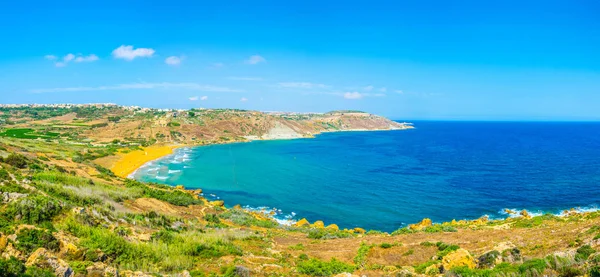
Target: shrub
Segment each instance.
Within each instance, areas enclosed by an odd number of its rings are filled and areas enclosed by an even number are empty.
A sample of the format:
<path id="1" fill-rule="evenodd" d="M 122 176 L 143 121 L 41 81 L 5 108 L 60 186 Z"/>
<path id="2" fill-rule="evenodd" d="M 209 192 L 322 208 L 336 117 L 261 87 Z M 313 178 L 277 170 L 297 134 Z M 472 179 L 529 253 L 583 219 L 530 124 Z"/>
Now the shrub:
<path id="1" fill-rule="evenodd" d="M 277 222 L 270 220 L 261 220 L 257 219 L 248 213 L 244 211 L 240 210 L 231 209 L 219 215 L 220 218 L 227 219 L 238 225 L 247 226 L 255 226 L 267 228 L 273 228 L 278 226 Z"/>
<path id="2" fill-rule="evenodd" d="M 153 233 L 151 237 L 152 241 L 160 241 L 166 243 L 170 243 L 174 240 L 174 236 L 172 232 L 167 230 L 164 230 L 164 229 L 157 232 Z"/>
<path id="3" fill-rule="evenodd" d="M 312 229 L 314 230 L 310 230 L 307 237 L 313 239 L 330 239 L 345 238 L 353 236 L 348 232 L 336 230 L 324 229 Z"/>
<path id="4" fill-rule="evenodd" d="M 4 170 L 6 169 L 0 168 L 0 180 L 8 180 L 10 179 L 10 175 L 9 175 L 8 171 Z"/>
<path id="5" fill-rule="evenodd" d="M 436 225 L 429 226 L 423 229 L 423 232 L 429 233 L 448 232 L 455 232 L 459 231 L 455 228 L 456 227 L 438 224 L 434 224 Z"/>
<path id="6" fill-rule="evenodd" d="M 10 204 L 5 213 L 10 217 L 32 224 L 39 224 L 50 220 L 62 211 L 62 207 L 60 203 L 52 199 L 42 196 L 37 195 L 21 199 Z"/>
<path id="7" fill-rule="evenodd" d="M 500 256 L 500 252 L 499 252 L 495 250 L 486 253 L 482 255 L 478 258 L 478 263 L 479 267 L 484 268 L 489 268 L 494 266 L 497 258 Z"/>
<path id="8" fill-rule="evenodd" d="M 217 215 L 213 214 L 206 214 L 204 217 L 204 218 L 207 222 L 216 224 L 220 224 L 221 222 Z"/>
<path id="9" fill-rule="evenodd" d="M 26 157 L 24 156 L 19 154 L 11 153 L 8 157 L 4 159 L 4 162 L 14 167 L 22 169 L 27 167 L 28 162 Z"/>
<path id="10" fill-rule="evenodd" d="M 15 246 L 20 250 L 27 252 L 31 252 L 38 248 L 42 247 L 52 251 L 57 251 L 59 248 L 59 243 L 57 239 L 53 236 L 51 232 L 47 230 L 33 229 L 22 229 L 17 235 L 18 244 Z"/>
<path id="11" fill-rule="evenodd" d="M 600 277 L 600 266 L 592 266 L 594 267 L 590 268 L 589 272 L 589 276 L 592 277 Z"/>
<path id="12" fill-rule="evenodd" d="M 356 255 L 353 260 L 356 265 L 361 268 L 365 266 L 367 256 L 373 245 L 368 244 L 364 242 L 362 242 L 358 250 Z"/>
<path id="13" fill-rule="evenodd" d="M 25 265 L 19 260 L 12 256 L 8 259 L 0 259 L 0 277 L 20 277 L 22 276 L 26 269 Z"/>
<path id="14" fill-rule="evenodd" d="M 410 229 L 405 227 L 406 228 L 400 228 L 392 232 L 391 235 L 395 236 L 396 235 L 405 234 L 409 234 L 414 233 L 416 232 Z"/>
<path id="15" fill-rule="evenodd" d="M 596 252 L 590 245 L 585 245 L 577 249 L 576 253 L 575 258 L 577 261 L 584 261 L 588 259 L 590 255 Z"/>
<path id="16" fill-rule="evenodd" d="M 544 271 L 547 267 L 546 261 L 542 259 L 534 259 L 526 261 L 518 267 L 519 271 L 523 274 L 524 274 L 529 271 L 534 271 L 539 274 L 540 273 Z"/>
<path id="17" fill-rule="evenodd" d="M 56 275 L 51 271 L 46 269 L 42 269 L 35 267 L 28 267 L 26 271 L 24 277 L 30 277 L 28 276 L 35 277 L 55 277 Z"/>
<path id="18" fill-rule="evenodd" d="M 333 258 L 328 262 L 327 262 L 312 258 L 312 259 L 298 263 L 297 268 L 298 272 L 304 274 L 315 276 L 328 276 L 345 272 L 352 272 L 356 269 L 354 266 L 344 263 Z"/>
<path id="19" fill-rule="evenodd" d="M 192 251 L 190 251 L 189 255 L 195 256 L 203 258 L 218 258 L 227 255 L 234 255 L 241 256 L 243 253 L 241 249 L 229 242 L 218 241 L 214 243 L 203 243 L 192 246 Z"/>
<path id="20" fill-rule="evenodd" d="M 379 246 L 382 248 L 387 249 L 392 247 L 393 245 L 389 243 L 383 243 Z"/>
<path id="21" fill-rule="evenodd" d="M 436 254 L 440 260 L 442 258 L 451 252 L 458 250 L 460 247 L 457 245 L 452 244 L 448 244 L 441 242 L 436 243 L 436 247 L 437 245 L 439 252 Z"/>

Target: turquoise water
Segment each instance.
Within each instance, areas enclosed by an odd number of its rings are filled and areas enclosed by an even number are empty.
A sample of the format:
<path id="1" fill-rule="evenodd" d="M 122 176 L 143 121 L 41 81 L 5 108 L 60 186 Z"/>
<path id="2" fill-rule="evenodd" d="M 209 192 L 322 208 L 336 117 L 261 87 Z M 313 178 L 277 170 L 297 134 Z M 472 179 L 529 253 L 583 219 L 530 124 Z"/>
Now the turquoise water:
<path id="1" fill-rule="evenodd" d="M 256 208 L 265 206 L 279 209 L 278 217 L 306 218 L 310 221 L 323 220 L 326 224 L 335 223 L 343 227 L 358 227 L 390 231 L 428 217 L 438 222 L 456 219 L 473 219 L 486 215 L 497 218 L 507 216 L 501 212 L 504 208 L 527 209 L 532 212 L 549 212 L 558 213 L 563 209 L 574 207 L 593 208 L 600 203 L 600 123 L 415 122 L 416 129 L 400 131 L 326 133 L 315 138 L 281 141 L 268 141 L 179 149 L 175 154 L 153 162 L 138 170 L 134 176 L 138 180 L 172 184 L 182 184 L 189 188 L 202 188 L 206 197 L 223 199 L 229 207 L 238 204 Z"/>

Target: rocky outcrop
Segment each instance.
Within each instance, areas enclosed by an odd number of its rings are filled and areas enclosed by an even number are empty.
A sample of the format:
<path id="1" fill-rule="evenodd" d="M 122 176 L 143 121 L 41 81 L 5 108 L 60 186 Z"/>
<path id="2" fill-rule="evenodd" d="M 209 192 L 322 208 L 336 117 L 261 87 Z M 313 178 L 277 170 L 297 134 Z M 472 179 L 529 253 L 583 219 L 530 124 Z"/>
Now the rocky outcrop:
<path id="1" fill-rule="evenodd" d="M 302 220 L 297 221 L 294 225 L 296 227 L 308 227 L 310 226 L 310 222 L 305 218 L 300 219 Z"/>
<path id="2" fill-rule="evenodd" d="M 20 198 L 26 197 L 28 194 L 19 193 L 9 192 L 0 192 L 0 201 L 3 203 L 8 203 L 12 201 L 16 200 Z"/>
<path id="3" fill-rule="evenodd" d="M 475 260 L 471 254 L 467 250 L 463 249 L 458 249 L 448 254 L 442 258 L 442 267 L 443 271 L 447 271 L 452 269 L 452 268 L 465 266 L 471 269 L 475 268 L 476 264 Z"/>
<path id="4" fill-rule="evenodd" d="M 323 228 L 325 227 L 324 222 L 319 220 L 320 221 L 315 221 L 311 226 L 311 227 L 316 228 Z"/>
<path id="5" fill-rule="evenodd" d="M 54 272 L 57 277 L 69 277 L 74 276 L 73 270 L 69 267 L 68 263 L 63 260 L 58 258 L 53 254 L 44 248 L 39 248 L 33 252 L 27 260 L 26 266 L 34 266 L 42 268 L 48 269 Z"/>
<path id="6" fill-rule="evenodd" d="M 432 226 L 432 220 L 428 218 L 424 218 L 421 222 L 415 224 L 411 224 L 407 227 L 411 230 L 418 231 L 422 230 L 427 227 Z"/>

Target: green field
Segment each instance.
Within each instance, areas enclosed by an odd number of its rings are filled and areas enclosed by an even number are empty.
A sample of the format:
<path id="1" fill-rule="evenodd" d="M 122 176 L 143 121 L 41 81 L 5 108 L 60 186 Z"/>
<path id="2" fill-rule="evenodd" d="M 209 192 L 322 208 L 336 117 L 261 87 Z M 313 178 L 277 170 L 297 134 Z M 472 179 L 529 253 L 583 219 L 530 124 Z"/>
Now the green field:
<path id="1" fill-rule="evenodd" d="M 47 132 L 39 132 L 33 129 L 25 128 L 20 129 L 16 128 L 14 129 L 7 129 L 2 132 L 0 132 L 0 136 L 3 137 L 8 137 L 24 139 L 36 139 L 40 138 L 45 139 L 51 139 L 56 138 L 61 135 L 59 133 Z"/>

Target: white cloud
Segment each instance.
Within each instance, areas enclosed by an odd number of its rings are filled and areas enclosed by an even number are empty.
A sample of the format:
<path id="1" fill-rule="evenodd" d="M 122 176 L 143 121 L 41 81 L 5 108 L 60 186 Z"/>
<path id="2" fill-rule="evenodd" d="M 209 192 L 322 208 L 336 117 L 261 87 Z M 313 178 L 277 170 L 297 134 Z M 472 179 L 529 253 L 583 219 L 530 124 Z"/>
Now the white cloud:
<path id="1" fill-rule="evenodd" d="M 307 82 L 281 82 L 283 83 L 278 83 L 279 87 L 284 88 L 299 88 L 306 89 L 325 88 L 329 88 L 330 86 L 323 84 L 319 84 Z"/>
<path id="2" fill-rule="evenodd" d="M 56 88 L 34 89 L 29 92 L 36 93 L 68 92 L 98 91 L 113 90 L 127 90 L 150 89 L 184 89 L 201 91 L 220 92 L 243 92 L 243 90 L 234 89 L 225 87 L 221 87 L 209 85 L 205 85 L 196 83 L 173 83 L 164 82 L 160 83 L 135 83 L 123 84 L 108 86 L 86 87 L 76 87 Z"/>
<path id="3" fill-rule="evenodd" d="M 190 97 L 189 100 L 192 101 L 196 101 L 200 98 L 197 96 L 192 96 L 194 97 Z"/>
<path id="4" fill-rule="evenodd" d="M 365 97 L 383 97 L 387 96 L 383 93 L 369 93 L 351 92 L 346 92 L 341 95 L 346 99 L 355 100 L 364 98 Z"/>
<path id="5" fill-rule="evenodd" d="M 63 61 L 65 62 L 69 62 L 75 58 L 75 55 L 71 53 L 68 54 L 63 57 Z"/>
<path id="6" fill-rule="evenodd" d="M 227 79 L 231 80 L 242 81 L 262 81 L 263 79 L 259 77 L 228 77 Z"/>
<path id="7" fill-rule="evenodd" d="M 387 90 L 387 88 L 386 87 L 382 87 L 378 90 L 381 92 L 386 92 Z"/>
<path id="8" fill-rule="evenodd" d="M 259 55 L 251 55 L 245 62 L 245 63 L 255 65 L 253 64 L 257 64 L 261 63 L 266 62 L 266 59 L 263 57 Z"/>
<path id="9" fill-rule="evenodd" d="M 47 55 L 44 57 L 46 60 L 55 61 L 55 66 L 58 67 L 63 67 L 67 65 L 68 63 L 73 62 L 79 63 L 80 62 L 91 62 L 99 60 L 98 56 L 94 55 L 96 54 L 91 54 L 87 56 L 83 56 L 82 54 L 77 54 L 77 55 L 70 53 L 66 54 L 68 55 L 63 56 L 60 60 L 54 55 Z"/>
<path id="10" fill-rule="evenodd" d="M 343 94 L 343 97 L 346 99 L 350 99 L 352 100 L 359 99 L 363 98 L 363 95 L 361 93 L 357 92 L 347 92 Z"/>
<path id="11" fill-rule="evenodd" d="M 394 92 L 398 93 L 399 94 L 403 94 L 405 93 L 401 90 L 395 90 Z"/>
<path id="12" fill-rule="evenodd" d="M 95 55 L 95 54 L 91 54 L 87 56 L 79 56 L 75 58 L 74 62 L 91 62 L 99 60 L 98 56 Z"/>
<path id="13" fill-rule="evenodd" d="M 368 85 L 370 86 L 367 86 L 363 88 L 365 91 L 369 91 L 373 90 L 374 87 L 372 85 Z"/>
<path id="14" fill-rule="evenodd" d="M 240 100 L 241 102 L 245 102 L 249 100 L 248 99 L 244 97 L 243 96 Z"/>
<path id="15" fill-rule="evenodd" d="M 208 99 L 208 96 L 203 96 L 199 99 L 202 101 L 204 101 Z"/>
<path id="16" fill-rule="evenodd" d="M 183 58 L 183 57 L 172 56 L 165 58 L 165 63 L 169 65 L 179 65 L 181 62 Z"/>
<path id="17" fill-rule="evenodd" d="M 151 57 L 154 55 L 155 51 L 154 49 L 148 48 L 138 48 L 134 49 L 132 45 L 122 45 L 111 52 L 114 58 L 128 60 L 126 61 L 131 61 L 136 58 L 139 57 Z"/>

